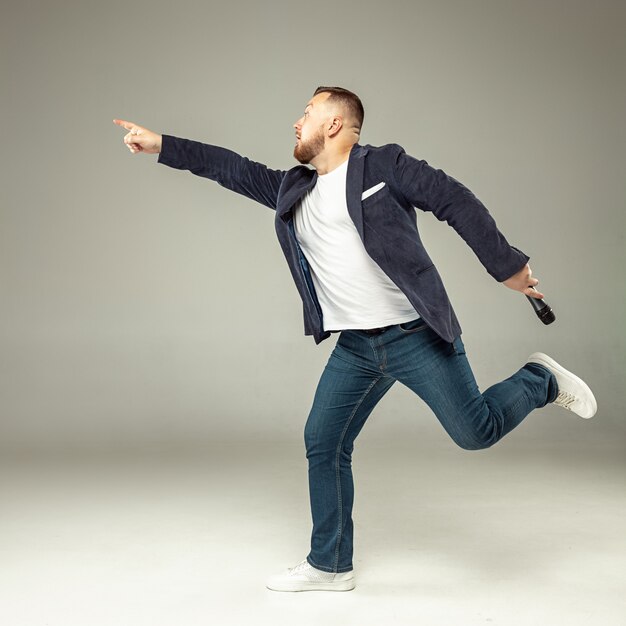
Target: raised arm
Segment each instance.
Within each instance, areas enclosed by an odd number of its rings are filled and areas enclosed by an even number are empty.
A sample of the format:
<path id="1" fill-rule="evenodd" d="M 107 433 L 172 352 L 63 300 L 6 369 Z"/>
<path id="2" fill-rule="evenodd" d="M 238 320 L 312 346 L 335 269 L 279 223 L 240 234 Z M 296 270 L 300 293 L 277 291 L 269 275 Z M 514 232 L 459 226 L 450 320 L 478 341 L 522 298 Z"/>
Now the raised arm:
<path id="1" fill-rule="evenodd" d="M 158 162 L 177 169 L 187 170 L 196 175 L 211 179 L 228 189 L 241 194 L 270 208 L 276 209 L 279 188 L 286 172 L 281 170 L 273 170 L 262 164 L 251 160 L 225 148 L 168 135 L 160 135 L 131 122 L 115 119 L 113 122 L 129 131 L 124 138 L 124 142 L 132 153 L 144 152 L 150 154 L 159 153 Z"/>

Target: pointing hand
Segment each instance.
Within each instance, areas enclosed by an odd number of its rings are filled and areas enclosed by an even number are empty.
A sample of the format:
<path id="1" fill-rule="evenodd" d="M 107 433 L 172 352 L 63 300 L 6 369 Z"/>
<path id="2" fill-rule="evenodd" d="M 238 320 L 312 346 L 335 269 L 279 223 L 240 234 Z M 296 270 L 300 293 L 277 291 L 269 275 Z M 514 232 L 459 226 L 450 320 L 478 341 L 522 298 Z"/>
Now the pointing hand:
<path id="1" fill-rule="evenodd" d="M 150 154 L 160 153 L 162 142 L 162 136 L 147 129 L 130 122 L 114 118 L 113 122 L 118 125 L 129 131 L 124 137 L 123 141 L 132 153 L 142 152 Z"/>

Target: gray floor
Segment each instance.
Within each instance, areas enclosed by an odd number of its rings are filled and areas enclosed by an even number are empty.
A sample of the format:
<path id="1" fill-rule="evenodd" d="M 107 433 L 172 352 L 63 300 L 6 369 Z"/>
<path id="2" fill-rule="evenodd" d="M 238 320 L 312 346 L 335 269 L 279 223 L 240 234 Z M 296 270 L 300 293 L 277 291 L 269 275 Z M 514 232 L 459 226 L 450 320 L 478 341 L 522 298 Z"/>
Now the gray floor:
<path id="1" fill-rule="evenodd" d="M 298 562 L 306 555 L 310 530 L 305 462 L 299 440 L 289 445 L 262 446 L 223 444 L 201 450 L 65 454 L 59 457 L 36 454 L 4 456 L 0 468 L 2 515 L 0 520 L 1 576 L 0 623 L 10 626 L 140 626 L 220 624 L 403 624 L 610 625 L 626 624 L 625 462 L 620 447 L 603 444 L 577 447 L 553 441 L 543 447 L 502 443 L 489 450 L 469 453 L 448 445 L 427 449 L 416 444 L 381 448 L 367 441 L 355 450 L 355 570 L 358 588 L 351 592 L 277 593 L 264 589 L 265 576 Z"/>

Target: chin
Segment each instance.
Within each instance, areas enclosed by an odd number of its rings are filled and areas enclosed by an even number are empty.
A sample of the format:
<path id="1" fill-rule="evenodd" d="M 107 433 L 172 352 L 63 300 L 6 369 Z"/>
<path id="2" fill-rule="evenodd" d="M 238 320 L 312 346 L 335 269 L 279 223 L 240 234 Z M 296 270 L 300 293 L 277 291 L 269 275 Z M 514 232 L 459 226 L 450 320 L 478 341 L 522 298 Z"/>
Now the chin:
<path id="1" fill-rule="evenodd" d="M 294 157 L 299 163 L 304 164 L 308 164 L 310 163 L 310 159 L 306 158 L 304 158 L 300 156 L 297 145 L 294 149 L 293 154 Z"/>

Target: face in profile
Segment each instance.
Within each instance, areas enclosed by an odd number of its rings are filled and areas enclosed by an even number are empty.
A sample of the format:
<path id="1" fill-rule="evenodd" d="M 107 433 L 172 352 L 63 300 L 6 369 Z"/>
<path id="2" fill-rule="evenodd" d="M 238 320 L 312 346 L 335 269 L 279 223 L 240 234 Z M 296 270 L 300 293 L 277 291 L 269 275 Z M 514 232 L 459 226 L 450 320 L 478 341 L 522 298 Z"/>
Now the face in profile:
<path id="1" fill-rule="evenodd" d="M 324 103 L 330 94 L 326 92 L 322 92 L 313 97 L 306 106 L 303 115 L 294 125 L 297 140 L 293 154 L 296 159 L 303 164 L 307 164 L 322 152 L 325 146 L 325 139 L 324 126 L 326 111 Z"/>
<path id="2" fill-rule="evenodd" d="M 317 131 L 309 138 L 307 140 L 299 139 L 295 145 L 293 155 L 301 164 L 307 164 L 322 152 L 325 146 L 325 137 L 322 124 Z"/>

